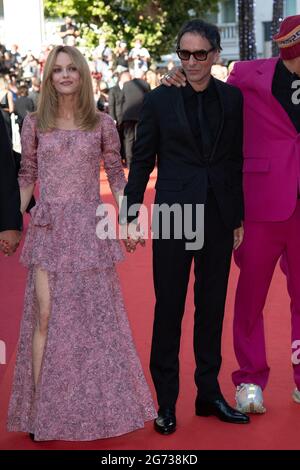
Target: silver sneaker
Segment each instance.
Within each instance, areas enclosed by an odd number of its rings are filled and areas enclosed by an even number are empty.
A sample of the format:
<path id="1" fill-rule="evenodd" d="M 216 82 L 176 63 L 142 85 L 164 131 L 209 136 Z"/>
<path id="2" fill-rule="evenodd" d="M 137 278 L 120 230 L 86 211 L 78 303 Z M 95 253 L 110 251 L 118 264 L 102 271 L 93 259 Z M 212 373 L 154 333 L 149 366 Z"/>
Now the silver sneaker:
<path id="1" fill-rule="evenodd" d="M 236 409 L 241 412 L 246 413 L 252 413 L 261 414 L 266 412 L 266 408 L 263 405 L 263 396 L 261 387 L 257 385 L 249 383 L 247 384 L 241 383 L 236 389 L 236 393 L 235 397 L 236 401 Z"/>
<path id="2" fill-rule="evenodd" d="M 295 402 L 300 404 L 300 391 L 296 388 L 295 388 L 292 395 L 293 399 Z"/>

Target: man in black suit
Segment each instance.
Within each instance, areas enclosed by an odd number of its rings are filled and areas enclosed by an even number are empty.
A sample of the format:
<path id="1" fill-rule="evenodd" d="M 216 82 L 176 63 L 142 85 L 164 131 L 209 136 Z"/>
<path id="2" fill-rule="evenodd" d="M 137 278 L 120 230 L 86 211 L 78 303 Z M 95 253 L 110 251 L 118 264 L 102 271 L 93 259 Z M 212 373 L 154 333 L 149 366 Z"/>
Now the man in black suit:
<path id="1" fill-rule="evenodd" d="M 16 173 L 15 163 L 13 158 L 11 142 L 8 136 L 4 121 L 0 112 L 0 250 L 7 255 L 11 255 L 17 248 L 21 237 L 22 219 L 20 208 L 20 196 Z"/>
<path id="2" fill-rule="evenodd" d="M 128 168 L 130 168 L 132 157 L 132 152 L 133 146 L 136 136 L 136 129 L 144 97 L 150 90 L 149 84 L 143 79 L 145 73 L 141 72 L 141 78 L 135 78 L 125 83 L 123 89 L 123 96 L 122 123 L 124 139 L 124 150 Z"/>
<path id="3" fill-rule="evenodd" d="M 169 434 L 176 429 L 175 407 L 179 390 L 179 352 L 182 320 L 192 261 L 194 261 L 195 282 L 194 287 L 195 316 L 194 329 L 194 350 L 196 363 L 195 382 L 198 390 L 195 406 L 197 416 L 215 415 L 222 421 L 236 423 L 248 423 L 250 418 L 228 406 L 222 395 L 217 379 L 221 364 L 221 334 L 232 249 L 239 246 L 243 239 L 242 150 L 242 132 L 243 110 L 242 95 L 238 89 L 213 78 L 210 70 L 220 51 L 220 37 L 217 27 L 199 20 L 191 20 L 178 32 L 177 51 L 187 78 L 187 86 L 182 88 L 161 86 L 146 95 L 137 132 L 130 172 L 120 216 L 120 223 L 125 224 L 134 220 L 138 214 L 129 212 L 133 204 L 141 204 L 150 174 L 154 168 L 157 155 L 158 175 L 156 185 L 155 211 L 159 212 L 157 205 L 171 206 L 177 203 L 183 210 L 188 209 L 183 218 L 195 227 L 196 207 L 204 203 L 204 244 L 202 248 L 187 249 L 186 237 L 175 238 L 175 215 L 168 240 L 163 237 L 153 239 L 153 263 L 156 300 L 150 367 L 157 394 L 159 407 L 158 416 L 154 423 L 155 430 L 163 434 Z M 128 243 L 137 243 L 130 235 Z M 196 233 L 202 230 L 196 223 Z"/>
<path id="4" fill-rule="evenodd" d="M 131 80 L 131 76 L 129 71 L 124 71 L 120 73 L 118 83 L 114 87 L 110 88 L 109 93 L 109 114 L 114 120 L 118 127 L 120 126 L 122 121 L 123 115 L 123 102 L 124 104 L 123 88 L 125 83 Z"/>
<path id="5" fill-rule="evenodd" d="M 110 116 L 114 119 L 118 131 L 121 144 L 121 153 L 122 159 L 125 159 L 124 145 L 123 138 L 123 128 L 122 124 L 123 116 L 123 107 L 124 101 L 123 88 L 125 83 L 131 80 L 131 76 L 128 70 L 121 73 L 117 84 L 109 90 L 109 112 Z"/>

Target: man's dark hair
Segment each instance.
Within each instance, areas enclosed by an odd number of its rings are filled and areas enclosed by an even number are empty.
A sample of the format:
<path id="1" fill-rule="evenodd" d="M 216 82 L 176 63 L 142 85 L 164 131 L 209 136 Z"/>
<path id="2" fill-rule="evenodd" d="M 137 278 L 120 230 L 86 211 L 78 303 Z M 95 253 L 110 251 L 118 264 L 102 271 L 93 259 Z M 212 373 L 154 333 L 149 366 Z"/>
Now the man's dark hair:
<path id="1" fill-rule="evenodd" d="M 185 23 L 179 32 L 177 38 L 177 48 L 180 48 L 180 41 L 183 35 L 187 33 L 197 34 L 205 38 L 210 42 L 211 46 L 217 50 L 222 51 L 220 34 L 218 28 L 214 25 L 206 22 L 200 19 L 194 19 Z"/>
<path id="2" fill-rule="evenodd" d="M 28 96 L 28 87 L 24 84 L 25 85 L 20 85 L 18 88 L 18 96 Z"/>

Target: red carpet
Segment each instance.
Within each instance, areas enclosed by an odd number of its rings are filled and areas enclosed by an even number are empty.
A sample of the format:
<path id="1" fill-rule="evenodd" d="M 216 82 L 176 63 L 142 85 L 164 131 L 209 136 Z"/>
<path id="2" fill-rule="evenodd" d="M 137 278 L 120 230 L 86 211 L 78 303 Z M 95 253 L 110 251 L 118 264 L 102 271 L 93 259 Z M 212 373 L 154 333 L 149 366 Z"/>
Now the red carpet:
<path id="1" fill-rule="evenodd" d="M 292 371 L 290 361 L 290 325 L 289 300 L 286 292 L 285 279 L 278 268 L 275 273 L 265 310 L 266 335 L 269 363 L 271 367 L 270 379 L 265 395 L 267 413 L 263 416 L 253 416 L 250 425 L 240 426 L 220 422 L 215 417 L 201 418 L 194 416 L 194 407 L 195 387 L 193 381 L 194 364 L 192 342 L 193 307 L 192 292 L 190 287 L 183 326 L 181 349 L 181 388 L 177 407 L 178 429 L 176 433 L 170 436 L 160 436 L 152 429 L 152 423 L 148 423 L 145 429 L 118 438 L 81 443 L 58 442 L 34 443 L 24 434 L 7 433 L 5 429 L 6 412 L 13 367 L 15 349 L 21 315 L 26 272 L 19 264 L 18 255 L 11 259 L 0 257 L 0 297 L 1 301 L 0 330 L 0 340 L 7 339 L 7 365 L 0 364 L 0 449 L 107 449 L 111 450 L 138 449 L 192 449 L 300 449 L 300 406 L 291 401 L 291 393 L 293 388 Z M 153 392 L 148 366 L 153 316 L 154 297 L 151 268 L 151 243 L 149 240 L 145 249 L 139 248 L 135 255 L 126 255 L 126 261 L 118 267 L 126 304 L 136 344 L 148 381 Z M 231 381 L 231 373 L 236 367 L 232 344 L 232 316 L 234 295 L 238 272 L 233 263 L 231 272 L 223 336 L 223 362 L 220 380 L 224 396 L 233 404 L 234 388 Z M 150 182 L 146 197 L 146 203 L 150 204 L 153 199 L 153 178 Z M 112 201 L 108 192 L 107 184 L 103 182 L 102 189 L 105 201 Z"/>

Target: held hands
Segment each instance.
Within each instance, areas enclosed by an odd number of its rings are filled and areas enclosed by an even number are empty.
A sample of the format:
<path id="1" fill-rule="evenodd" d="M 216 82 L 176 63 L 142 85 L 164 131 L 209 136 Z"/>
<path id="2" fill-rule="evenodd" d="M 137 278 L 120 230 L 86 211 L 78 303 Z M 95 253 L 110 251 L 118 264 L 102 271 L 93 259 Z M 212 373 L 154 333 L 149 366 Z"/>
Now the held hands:
<path id="1" fill-rule="evenodd" d="M 21 238 L 21 232 L 16 230 L 8 230 L 0 232 L 0 251 L 2 251 L 5 256 L 11 256 L 17 249 L 19 245 Z"/>
<path id="2" fill-rule="evenodd" d="M 123 241 L 125 248 L 127 252 L 132 253 L 136 250 L 137 245 L 139 244 L 143 247 L 145 247 L 145 243 L 144 234 L 140 227 L 140 224 L 137 224 L 132 222 L 129 224 L 121 225 L 121 237 Z"/>
<path id="3" fill-rule="evenodd" d="M 174 67 L 167 73 L 162 77 L 160 81 L 162 85 L 169 86 L 174 85 L 178 87 L 185 86 L 186 86 L 186 77 L 183 72 L 181 67 L 177 66 L 179 67 Z"/>

